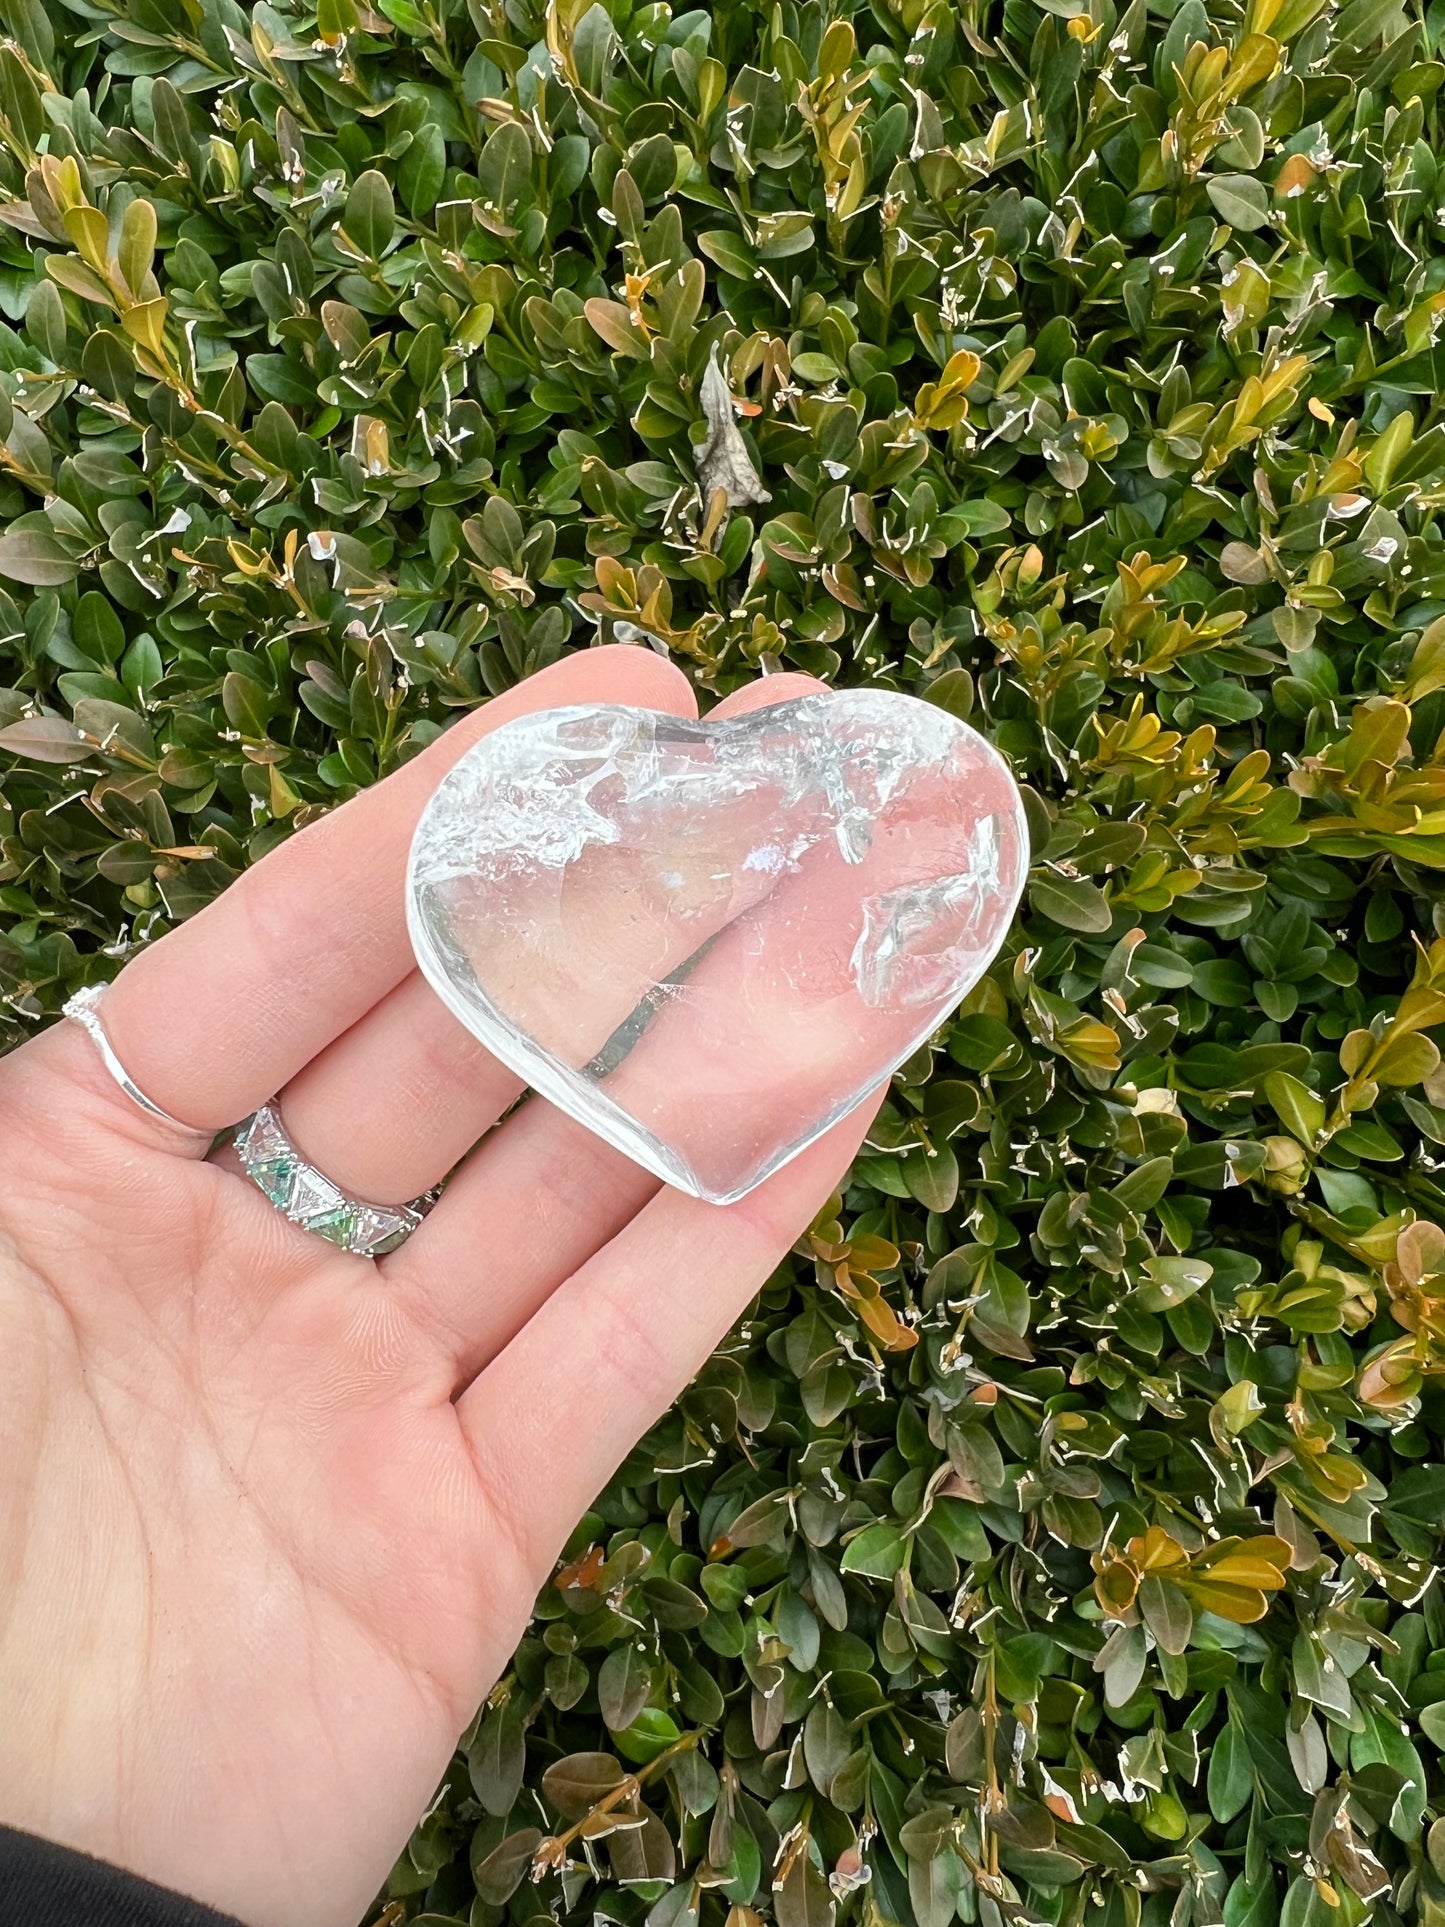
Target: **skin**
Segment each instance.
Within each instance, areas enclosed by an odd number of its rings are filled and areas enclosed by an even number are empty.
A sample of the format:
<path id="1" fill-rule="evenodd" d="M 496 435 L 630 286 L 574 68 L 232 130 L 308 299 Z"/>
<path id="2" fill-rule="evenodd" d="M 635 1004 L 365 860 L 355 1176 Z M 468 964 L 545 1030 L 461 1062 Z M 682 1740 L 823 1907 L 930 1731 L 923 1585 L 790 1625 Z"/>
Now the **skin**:
<path id="1" fill-rule="evenodd" d="M 0 1201 L 0 1674 L 0 1815 L 10 1824 L 97 1855 L 261 1927 L 349 1927 L 363 1916 L 448 1763 L 458 1735 L 505 1666 L 567 1534 L 621 1459 L 694 1374 L 837 1183 L 865 1128 L 856 1114 L 737 1205 L 718 1209 L 669 1190 L 539 1100 L 527 1100 L 468 1155 L 430 1219 L 402 1250 L 378 1262 L 340 1252 L 288 1223 L 211 1140 L 274 1094 L 304 1155 L 361 1195 L 401 1200 L 442 1178 L 513 1101 L 519 1087 L 451 1019 L 411 968 L 401 911 L 404 855 L 419 810 L 447 765 L 480 734 L 528 708 L 607 700 L 694 714 L 693 692 L 679 672 L 644 650 L 602 648 L 569 659 L 467 719 L 396 776 L 292 838 L 212 906 L 128 965 L 101 1012 L 120 1061 L 181 1127 L 151 1118 L 117 1088 L 79 1027 L 59 1024 L 0 1063 L 6 1177 Z M 781 677 L 731 706 L 801 694 L 803 678 Z"/>

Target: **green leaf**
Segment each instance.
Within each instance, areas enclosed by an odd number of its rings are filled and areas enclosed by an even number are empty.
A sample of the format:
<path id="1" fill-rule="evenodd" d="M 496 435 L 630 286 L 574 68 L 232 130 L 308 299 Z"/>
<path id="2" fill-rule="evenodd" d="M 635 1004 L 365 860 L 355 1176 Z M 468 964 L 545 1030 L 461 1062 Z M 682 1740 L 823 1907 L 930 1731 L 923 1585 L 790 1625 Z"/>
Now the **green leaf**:
<path id="1" fill-rule="evenodd" d="M 1207 1793 L 1210 1810 L 1218 1822 L 1227 1823 L 1243 1810 L 1252 1795 L 1254 1782 L 1250 1751 L 1242 1732 L 1230 1718 L 1219 1732 L 1210 1748 L 1207 1778 Z"/>
<path id="2" fill-rule="evenodd" d="M 676 1722 L 659 1708 L 645 1707 L 629 1725 L 616 1731 L 614 1735 L 615 1743 L 625 1758 L 637 1764 L 646 1764 L 664 1754 L 681 1736 Z"/>
<path id="3" fill-rule="evenodd" d="M 513 1704 L 509 1703 L 487 1714 L 467 1754 L 467 1762 L 472 1787 L 483 1807 L 490 1813 L 503 1816 L 510 1811 L 516 1800 L 525 1768 L 525 1741 L 522 1721 Z"/>
<path id="4" fill-rule="evenodd" d="M 841 1572 L 854 1573 L 877 1579 L 890 1579 L 902 1566 L 906 1551 L 906 1541 L 899 1529 L 891 1525 L 877 1524 L 866 1527 L 848 1542 L 839 1563 Z"/>
<path id="5" fill-rule="evenodd" d="M 1440 1051 L 1431 1039 L 1418 1033 L 1407 1033 L 1392 1037 L 1370 1063 L 1369 1074 L 1374 1082 L 1395 1088 L 1405 1088 L 1422 1082 L 1436 1070 L 1440 1063 Z"/>
<path id="6" fill-rule="evenodd" d="M 404 202 L 410 214 L 417 218 L 429 215 L 436 205 L 444 183 L 446 164 L 446 148 L 441 129 L 434 124 L 424 124 L 417 132 L 401 159 L 397 172 L 397 182 Z"/>
<path id="7" fill-rule="evenodd" d="M 1270 204 L 1268 192 L 1262 183 L 1247 174 L 1227 173 L 1207 178 L 1205 185 L 1209 199 L 1220 219 L 1232 227 L 1248 232 L 1254 231 L 1268 225 L 1270 217 Z"/>
<path id="8" fill-rule="evenodd" d="M 972 712 L 974 700 L 974 682 L 970 674 L 963 669 L 948 670 L 933 680 L 922 693 L 924 700 L 944 709 L 961 720 L 966 720 Z"/>
<path id="9" fill-rule="evenodd" d="M 1385 37 L 1388 23 L 1403 18 L 1400 0 L 1351 0 L 1336 19 L 1334 33 L 1335 43 L 1343 53 L 1364 51 Z"/>
<path id="10" fill-rule="evenodd" d="M 630 1727 L 643 1710 L 652 1688 L 652 1668 L 648 1656 L 631 1643 L 615 1648 L 603 1661 L 598 1678 L 598 1699 L 604 1722 L 614 1731 Z"/>
<path id="11" fill-rule="evenodd" d="M 930 1211 L 945 1212 L 951 1209 L 958 1193 L 960 1174 L 957 1158 L 949 1144 L 939 1144 L 930 1151 L 920 1150 L 899 1161 L 909 1193 Z"/>
<path id="12" fill-rule="evenodd" d="M 1240 1875 L 1232 1883 L 1225 1897 L 1223 1913 L 1225 1927 L 1274 1927 L 1279 1917 L 1278 1897 L 1272 1880 L 1261 1883 Z"/>
<path id="13" fill-rule="evenodd" d="M 528 1827 L 509 1834 L 486 1854 L 473 1862 L 472 1872 L 478 1895 L 486 1905 L 504 1906 L 522 1882 L 531 1864 L 532 1858 L 543 1837 L 539 1829 Z"/>
<path id="14" fill-rule="evenodd" d="M 1182 1654 L 1188 1647 L 1193 1624 L 1193 1611 L 1177 1587 L 1146 1573 L 1140 1585 L 1138 1602 L 1145 1625 L 1163 1651 L 1176 1655 Z"/>
<path id="15" fill-rule="evenodd" d="M 146 299 L 146 284 L 151 271 L 158 231 L 157 211 L 149 200 L 138 198 L 125 207 L 117 253 L 117 262 L 127 285 L 136 301 Z"/>
<path id="16" fill-rule="evenodd" d="M 809 1714 L 803 1728 L 804 1755 L 810 1777 L 815 1787 L 825 1795 L 851 1753 L 850 1727 L 827 1700 L 820 1700 Z"/>
<path id="17" fill-rule="evenodd" d="M 1387 1823 L 1397 1838 L 1407 1841 L 1417 1837 L 1427 1798 L 1425 1769 L 1416 1748 L 1389 1716 L 1377 1709 L 1364 1714 L 1363 1728 L 1351 1736 L 1350 1749 L 1351 1766 L 1357 1771 L 1377 1762 L 1393 1769 L 1400 1777 L 1400 1787 L 1386 1814 Z"/>
<path id="18" fill-rule="evenodd" d="M 91 746 L 71 722 L 59 717 L 41 715 L 24 719 L 0 728 L 0 749 L 13 755 L 44 763 L 71 763 L 83 760 L 91 753 Z"/>
<path id="19" fill-rule="evenodd" d="M 774 1894 L 773 1915 L 778 1927 L 833 1927 L 836 1910 L 826 1880 L 807 1854 L 803 1853 L 796 1858 Z"/>
<path id="20" fill-rule="evenodd" d="M 1112 1194 L 1115 1202 L 1131 1212 L 1140 1213 L 1150 1211 L 1166 1193 L 1173 1171 L 1172 1159 L 1163 1156 L 1147 1160 L 1125 1175 L 1115 1187 Z M 1205 1277 L 1209 1270 L 1205 1266 Z"/>
<path id="21" fill-rule="evenodd" d="M 542 1775 L 541 1791 L 565 1820 L 576 1820 L 592 1810 L 626 1777 L 625 1769 L 612 1755 L 603 1753 L 577 1753 L 553 1762 Z"/>
<path id="22" fill-rule="evenodd" d="M 476 164 L 482 201 L 504 219 L 509 219 L 517 204 L 529 190 L 532 161 L 532 147 L 524 129 L 514 122 L 505 122 L 489 135 Z"/>
<path id="23" fill-rule="evenodd" d="M 1135 1301 L 1142 1310 L 1153 1312 L 1171 1310 L 1189 1300 L 1209 1282 L 1213 1268 L 1206 1260 L 1171 1257 L 1152 1257 L 1145 1260 L 1143 1268 L 1147 1282 L 1142 1282 L 1135 1294 Z"/>
<path id="24" fill-rule="evenodd" d="M 1030 906 L 1034 911 L 1066 929 L 1087 934 L 1100 934 L 1110 929 L 1114 917 L 1108 902 L 1100 888 L 1085 879 L 1065 879 L 1048 872 L 1035 872 L 1030 880 L 1028 893 Z"/>
<path id="25" fill-rule="evenodd" d="M 1000 502 L 987 498 L 977 498 L 958 503 L 956 511 L 970 537 L 979 539 L 1002 533 L 1011 525 L 1012 518 L 1007 508 Z"/>
<path id="26" fill-rule="evenodd" d="M 371 260 L 380 260 L 390 242 L 394 231 L 395 216 L 392 190 L 388 181 L 378 170 L 368 169 L 357 177 L 348 193 L 343 207 L 341 224 L 344 231 L 359 252 Z"/>
<path id="27" fill-rule="evenodd" d="M 79 566 L 69 550 L 50 529 L 33 522 L 15 523 L 0 536 L 0 575 L 9 580 L 32 586 L 58 586 L 71 582 L 79 572 Z"/>
<path id="28" fill-rule="evenodd" d="M 79 598 L 72 620 L 72 633 L 78 647 L 95 662 L 108 665 L 117 662 L 125 650 L 126 639 L 124 629 L 112 606 L 105 596 L 95 591 L 88 591 Z"/>
<path id="29" fill-rule="evenodd" d="M 1323 1101 L 1299 1080 L 1282 1071 L 1268 1073 L 1262 1082 L 1262 1090 L 1287 1130 L 1306 1147 L 1312 1146 L 1323 1129 L 1326 1118 L 1326 1108 Z"/>
<path id="30" fill-rule="evenodd" d="M 751 280 L 755 265 L 754 255 L 737 235 L 727 230 L 713 230 L 697 235 L 697 245 L 705 255 L 728 273 L 740 279 Z"/>
<path id="31" fill-rule="evenodd" d="M 267 732 L 270 708 L 265 691 L 249 676 L 233 670 L 226 676 L 222 685 L 223 703 L 227 719 L 233 728 L 250 738 L 264 738 Z"/>
<path id="32" fill-rule="evenodd" d="M 52 279 L 37 282 L 31 289 L 25 309 L 24 324 L 26 335 L 46 359 L 57 366 L 63 366 L 67 360 L 68 340 L 68 323 L 58 286 Z"/>

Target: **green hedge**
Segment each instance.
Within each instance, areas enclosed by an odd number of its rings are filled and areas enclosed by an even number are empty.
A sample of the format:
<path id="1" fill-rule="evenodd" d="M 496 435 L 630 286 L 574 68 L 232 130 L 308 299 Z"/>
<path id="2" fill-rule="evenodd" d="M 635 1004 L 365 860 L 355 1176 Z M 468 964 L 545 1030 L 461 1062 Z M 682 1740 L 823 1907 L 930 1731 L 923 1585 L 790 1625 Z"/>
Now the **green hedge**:
<path id="1" fill-rule="evenodd" d="M 393 768 L 468 707 L 598 635 L 653 642 L 694 672 L 704 702 L 779 666 L 921 693 L 984 728 L 1025 782 L 1036 850 L 1027 906 L 1003 959 L 896 1084 L 850 1184 L 705 1372 L 598 1501 L 374 1917 L 719 1926 L 1064 1922 L 1113 1927 L 1353 1927 L 1366 1917 L 1445 1922 L 1445 1608 L 1434 1569 L 1444 1517 L 1445 1080 L 1431 1035 L 1445 1020 L 1445 409 L 1441 0 L 1133 0 L 782 0 L 683 13 L 621 0 L 321 0 L 317 10 L 176 0 L 0 0 L 0 577 L 3 1038 L 13 1043 L 311 817 Z M 734 507 L 694 486 L 703 374 L 717 351 L 768 500 Z"/>

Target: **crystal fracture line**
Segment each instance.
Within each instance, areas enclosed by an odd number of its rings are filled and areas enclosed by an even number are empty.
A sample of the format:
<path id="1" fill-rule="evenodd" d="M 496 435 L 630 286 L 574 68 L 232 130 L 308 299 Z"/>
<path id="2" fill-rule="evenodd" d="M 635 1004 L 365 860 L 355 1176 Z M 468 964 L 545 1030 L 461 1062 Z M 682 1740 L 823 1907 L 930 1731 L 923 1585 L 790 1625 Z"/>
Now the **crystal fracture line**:
<path id="1" fill-rule="evenodd" d="M 618 1068 L 642 1037 L 658 1013 L 668 1001 L 672 990 L 680 989 L 726 930 L 733 925 L 728 924 L 710 936 L 681 965 L 646 992 L 634 1009 L 612 1033 L 600 1049 L 581 1071 L 582 1076 L 599 1081 Z"/>

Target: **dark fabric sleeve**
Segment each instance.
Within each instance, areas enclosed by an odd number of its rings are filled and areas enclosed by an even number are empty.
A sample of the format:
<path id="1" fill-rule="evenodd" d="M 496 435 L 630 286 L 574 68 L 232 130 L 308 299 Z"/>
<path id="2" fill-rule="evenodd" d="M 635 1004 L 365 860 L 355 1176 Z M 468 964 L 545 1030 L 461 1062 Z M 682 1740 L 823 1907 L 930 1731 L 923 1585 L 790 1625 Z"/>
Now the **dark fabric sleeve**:
<path id="1" fill-rule="evenodd" d="M 242 1927 L 237 1921 L 196 1902 L 96 1860 L 29 1835 L 0 1827 L 0 1927 Z"/>

